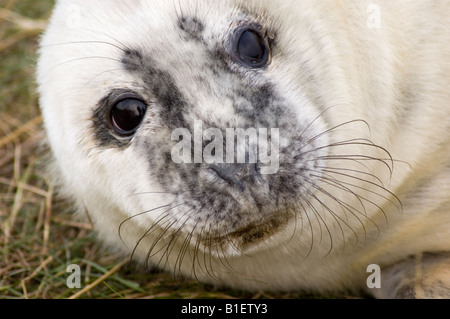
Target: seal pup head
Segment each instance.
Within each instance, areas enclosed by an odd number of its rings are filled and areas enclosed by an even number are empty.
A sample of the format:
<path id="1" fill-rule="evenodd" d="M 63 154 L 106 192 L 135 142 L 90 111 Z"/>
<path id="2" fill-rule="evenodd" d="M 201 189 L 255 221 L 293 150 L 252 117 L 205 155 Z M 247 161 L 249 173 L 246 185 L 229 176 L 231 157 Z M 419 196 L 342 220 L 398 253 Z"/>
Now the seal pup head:
<path id="1" fill-rule="evenodd" d="M 300 236 L 299 251 L 306 258 L 317 244 L 328 251 L 353 237 L 366 236 L 378 223 L 370 217 L 386 201 L 396 206 L 394 196 L 384 188 L 381 175 L 374 175 L 372 167 L 385 167 L 388 175 L 392 164 L 387 151 L 371 142 L 363 110 L 356 108 L 347 79 L 338 52 L 321 41 L 323 34 L 334 35 L 330 26 L 312 28 L 321 5 L 309 6 L 313 12 L 298 13 L 303 18 L 285 16 L 287 6 L 284 2 L 254 1 L 182 1 L 91 1 L 80 6 L 74 1 L 64 0 L 58 2 L 40 50 L 38 78 L 46 130 L 63 187 L 79 206 L 87 210 L 102 238 L 116 246 L 128 246 L 139 259 L 159 262 L 164 258 L 168 266 L 182 263 L 187 251 L 214 257 L 235 258 L 282 245 L 296 236 Z M 362 189 L 378 195 L 374 201 L 360 194 Z M 299 4 L 289 3 L 295 9 Z"/>

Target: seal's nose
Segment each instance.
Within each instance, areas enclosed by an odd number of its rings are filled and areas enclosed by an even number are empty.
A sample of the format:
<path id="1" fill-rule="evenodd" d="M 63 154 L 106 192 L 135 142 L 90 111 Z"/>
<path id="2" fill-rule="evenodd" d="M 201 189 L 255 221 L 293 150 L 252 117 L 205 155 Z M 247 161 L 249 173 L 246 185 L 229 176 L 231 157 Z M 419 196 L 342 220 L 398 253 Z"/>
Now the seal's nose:
<path id="1" fill-rule="evenodd" d="M 213 171 L 222 179 L 232 186 L 244 190 L 245 188 L 245 183 L 249 181 L 253 181 L 256 176 L 259 176 L 258 168 L 256 163 L 245 163 L 243 164 L 211 164 L 207 167 Z"/>

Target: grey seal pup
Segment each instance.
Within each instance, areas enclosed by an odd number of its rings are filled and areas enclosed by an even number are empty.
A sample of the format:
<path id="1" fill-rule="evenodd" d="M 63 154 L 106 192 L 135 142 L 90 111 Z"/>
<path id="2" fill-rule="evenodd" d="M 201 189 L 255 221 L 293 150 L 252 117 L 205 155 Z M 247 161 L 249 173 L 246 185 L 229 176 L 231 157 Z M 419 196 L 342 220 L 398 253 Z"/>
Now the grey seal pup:
<path id="1" fill-rule="evenodd" d="M 450 297 L 450 14 L 450 1 L 409 0 L 389 1 L 237 0 L 215 1 L 99 0 L 89 1 L 59 0 L 41 42 L 37 75 L 41 105 L 49 145 L 53 157 L 52 172 L 61 192 L 71 198 L 80 211 L 87 211 L 102 242 L 143 263 L 205 282 L 240 289 L 327 292 L 350 291 L 382 298 L 427 298 Z"/>

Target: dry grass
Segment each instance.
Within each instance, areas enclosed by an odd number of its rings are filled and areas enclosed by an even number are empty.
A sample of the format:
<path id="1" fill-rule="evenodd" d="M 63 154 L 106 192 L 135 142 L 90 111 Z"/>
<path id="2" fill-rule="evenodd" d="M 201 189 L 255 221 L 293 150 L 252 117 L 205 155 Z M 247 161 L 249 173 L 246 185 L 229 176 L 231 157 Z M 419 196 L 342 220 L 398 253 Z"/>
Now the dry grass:
<path id="1" fill-rule="evenodd" d="M 233 298 L 295 298 L 300 296 L 291 294 L 285 295 L 250 294 L 236 291 L 218 291 L 211 287 L 188 281 L 175 281 L 170 275 L 145 270 L 99 247 L 90 223 L 75 220 L 69 205 L 58 197 L 45 175 L 42 155 L 45 151 L 40 144 L 43 137 L 34 78 L 34 67 L 38 37 L 45 26 L 53 1 L 9 0 L 0 0 L 0 277 L 0 299 L 29 298 Z M 67 276 L 66 267 L 71 264 L 78 264 L 82 271 L 82 289 L 69 289 L 66 284 Z"/>

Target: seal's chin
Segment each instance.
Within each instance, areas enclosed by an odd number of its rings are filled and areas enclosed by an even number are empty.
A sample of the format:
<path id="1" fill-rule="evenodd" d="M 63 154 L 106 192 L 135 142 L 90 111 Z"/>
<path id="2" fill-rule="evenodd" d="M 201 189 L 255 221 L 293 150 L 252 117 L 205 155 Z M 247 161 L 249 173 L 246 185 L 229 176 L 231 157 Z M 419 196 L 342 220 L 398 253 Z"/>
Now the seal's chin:
<path id="1" fill-rule="evenodd" d="M 278 245 L 283 242 L 278 240 L 270 240 L 277 236 L 290 238 L 288 229 L 293 223 L 295 219 L 295 213 L 282 211 L 274 213 L 268 218 L 254 222 L 231 232 L 224 234 L 208 235 L 200 234 L 197 246 L 204 253 L 212 255 L 219 258 L 236 256 L 246 254 L 246 255 Z"/>

